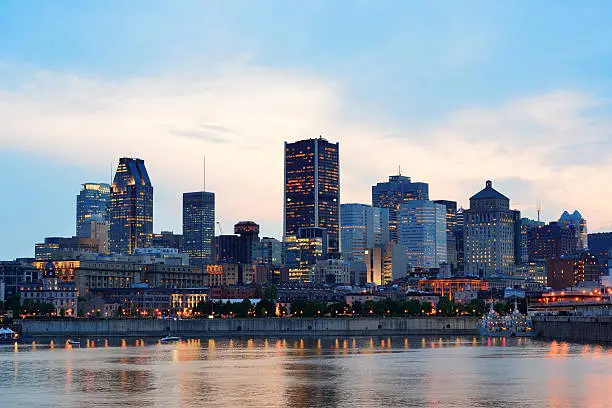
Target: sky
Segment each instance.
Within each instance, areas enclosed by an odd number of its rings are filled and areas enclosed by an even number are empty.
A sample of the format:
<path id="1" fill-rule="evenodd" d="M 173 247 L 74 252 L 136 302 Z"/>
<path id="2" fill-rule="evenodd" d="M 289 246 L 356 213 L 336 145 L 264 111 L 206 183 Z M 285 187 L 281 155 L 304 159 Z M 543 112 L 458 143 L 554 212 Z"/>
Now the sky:
<path id="1" fill-rule="evenodd" d="M 263 236 L 282 237 L 283 142 L 320 136 L 340 144 L 341 202 L 371 203 L 371 186 L 398 172 L 430 184 L 430 198 L 454 200 L 467 209 L 470 196 L 483 188 L 487 178 L 526 217 L 535 218 L 537 203 L 541 203 L 543 220 L 557 220 L 563 210 L 579 210 L 588 221 L 589 231 L 612 230 L 610 175 L 612 171 L 612 24 L 612 3 L 604 1 L 391 1 L 240 1 L 70 0 L 29 2 L 2 0 L 0 10 L 0 260 L 34 255 L 34 244 L 49 236 L 74 235 L 76 197 L 83 182 L 108 182 L 120 156 L 143 158 L 154 186 L 154 229 L 181 232 L 181 193 L 205 189 L 216 193 L 216 217 L 226 234 L 240 219 L 259 222 Z"/>

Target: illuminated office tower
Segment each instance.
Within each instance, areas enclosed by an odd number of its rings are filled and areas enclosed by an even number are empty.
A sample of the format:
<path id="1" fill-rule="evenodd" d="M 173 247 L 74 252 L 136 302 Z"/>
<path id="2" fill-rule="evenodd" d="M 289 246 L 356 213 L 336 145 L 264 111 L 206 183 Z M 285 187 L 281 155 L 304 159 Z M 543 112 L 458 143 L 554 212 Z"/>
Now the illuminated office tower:
<path id="1" fill-rule="evenodd" d="M 76 236 L 83 238 L 91 238 L 91 229 L 90 222 L 94 221 L 98 223 L 109 222 L 110 185 L 103 183 L 83 183 L 80 193 L 77 195 L 76 216 Z"/>
<path id="2" fill-rule="evenodd" d="M 327 259 L 326 255 L 328 251 L 328 237 L 325 229 L 316 227 L 306 227 L 298 230 L 297 236 L 290 235 L 285 242 L 286 250 L 286 265 L 289 270 L 289 280 L 308 282 L 313 282 L 315 269 L 317 261 Z"/>
<path id="3" fill-rule="evenodd" d="M 121 158 L 111 186 L 110 233 L 110 250 L 114 253 L 131 254 L 137 248 L 151 247 L 153 232 L 153 187 L 150 180 L 143 160 L 134 158 Z"/>
<path id="4" fill-rule="evenodd" d="M 185 253 L 189 254 L 190 260 L 190 265 L 199 266 L 212 262 L 212 250 L 214 233 L 215 217 L 215 195 L 211 192 L 192 192 L 183 194 L 183 249 Z"/>
<path id="5" fill-rule="evenodd" d="M 330 252 L 339 252 L 339 224 L 340 202 L 339 165 L 339 143 L 330 143 L 321 137 L 317 139 L 310 139 L 289 143 L 285 142 L 284 201 L 284 241 L 289 237 L 297 237 L 300 228 L 316 227 L 327 229 L 328 247 Z"/>
<path id="6" fill-rule="evenodd" d="M 427 200 L 411 200 L 400 205 L 398 216 L 399 226 L 399 243 L 405 248 L 408 267 L 437 268 L 442 263 L 447 263 L 447 257 L 446 206 Z"/>
<path id="7" fill-rule="evenodd" d="M 474 276 L 485 278 L 495 274 L 510 275 L 515 271 L 516 262 L 521 260 L 520 241 L 520 211 L 510 210 L 510 199 L 492 188 L 492 181 L 486 181 L 485 188 L 470 198 L 470 209 L 463 212 L 464 220 L 464 239 L 465 273 Z"/>
<path id="8" fill-rule="evenodd" d="M 421 182 L 412 182 L 410 177 L 400 175 L 390 176 L 388 182 L 381 182 L 372 187 L 372 203 L 373 207 L 389 209 L 389 234 L 390 242 L 395 243 L 399 243 L 398 222 L 398 213 L 401 204 L 413 200 L 429 200 L 428 188 L 428 184 Z"/>

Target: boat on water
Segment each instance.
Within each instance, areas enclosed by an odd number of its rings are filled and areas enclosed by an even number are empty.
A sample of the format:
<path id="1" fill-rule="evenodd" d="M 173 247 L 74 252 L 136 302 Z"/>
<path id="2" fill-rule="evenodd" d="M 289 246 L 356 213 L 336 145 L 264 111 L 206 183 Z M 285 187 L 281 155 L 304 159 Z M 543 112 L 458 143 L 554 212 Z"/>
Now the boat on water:
<path id="1" fill-rule="evenodd" d="M 66 342 L 66 344 L 73 346 L 80 346 L 81 344 L 80 340 L 76 340 L 68 339 Z"/>
<path id="2" fill-rule="evenodd" d="M 493 308 L 492 302 L 489 312 L 482 317 L 479 322 L 479 332 L 481 336 L 490 337 L 535 337 L 535 332 L 532 323 L 531 318 L 519 312 L 515 301 L 514 306 L 514 310 L 512 314 L 505 316 L 500 316 Z"/>
<path id="3" fill-rule="evenodd" d="M 169 335 L 168 335 L 159 340 L 163 343 L 171 343 L 178 342 L 182 339 L 180 337 Z"/>

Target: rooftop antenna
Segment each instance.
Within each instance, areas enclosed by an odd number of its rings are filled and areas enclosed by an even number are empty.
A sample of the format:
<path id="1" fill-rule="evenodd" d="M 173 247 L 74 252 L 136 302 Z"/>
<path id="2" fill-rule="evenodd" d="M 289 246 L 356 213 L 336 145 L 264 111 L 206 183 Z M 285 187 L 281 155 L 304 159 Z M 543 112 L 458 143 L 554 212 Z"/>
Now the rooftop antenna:
<path id="1" fill-rule="evenodd" d="M 538 201 L 536 205 L 537 214 L 537 218 L 538 224 L 540 221 L 540 215 L 542 208 L 541 203 L 538 199 Z"/>
<path id="2" fill-rule="evenodd" d="M 401 165 L 398 165 L 398 175 L 401 176 Z"/>
<path id="3" fill-rule="evenodd" d="M 205 185 L 206 181 L 206 163 L 205 154 L 203 154 L 203 191 L 206 191 Z"/>

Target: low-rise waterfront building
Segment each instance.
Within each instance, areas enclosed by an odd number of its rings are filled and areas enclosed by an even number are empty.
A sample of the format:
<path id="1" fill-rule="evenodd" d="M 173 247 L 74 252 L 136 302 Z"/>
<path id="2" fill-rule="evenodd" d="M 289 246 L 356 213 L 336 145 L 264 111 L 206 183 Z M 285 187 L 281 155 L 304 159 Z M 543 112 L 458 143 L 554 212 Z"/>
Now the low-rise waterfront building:
<path id="1" fill-rule="evenodd" d="M 455 293 L 467 290 L 475 290 L 479 291 L 484 290 L 488 290 L 489 286 L 488 282 L 477 278 L 452 278 L 450 279 L 423 279 L 418 282 L 418 289 L 422 291 L 435 293 L 441 296 L 445 296 L 452 300 L 454 297 Z"/>
<path id="2" fill-rule="evenodd" d="M 69 316 L 74 314 L 78 306 L 78 294 L 75 282 L 64 282 L 56 275 L 56 271 L 52 262 L 47 262 L 41 279 L 30 283 L 24 283 L 19 286 L 20 300 L 22 306 L 26 301 L 53 304 L 58 315 L 61 311 Z"/>

